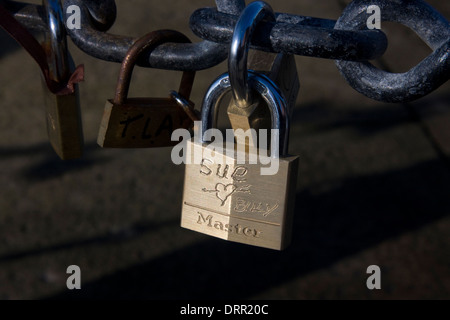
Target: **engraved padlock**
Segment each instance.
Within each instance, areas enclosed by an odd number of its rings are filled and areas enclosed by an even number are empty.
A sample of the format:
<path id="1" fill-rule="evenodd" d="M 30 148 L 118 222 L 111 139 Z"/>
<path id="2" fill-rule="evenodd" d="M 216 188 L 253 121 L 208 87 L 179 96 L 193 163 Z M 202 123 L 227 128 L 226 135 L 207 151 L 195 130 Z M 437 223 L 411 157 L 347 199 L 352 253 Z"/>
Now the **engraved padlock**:
<path id="1" fill-rule="evenodd" d="M 188 38 L 179 32 L 168 30 L 161 30 L 149 33 L 135 42 L 128 52 L 122 64 L 114 100 L 107 100 L 98 137 L 98 144 L 105 148 L 153 148 L 174 146 L 177 142 L 171 140 L 172 132 L 177 129 L 190 129 L 194 122 L 172 96 L 165 98 L 127 98 L 132 74 L 135 65 L 143 54 L 154 49 L 161 44 L 169 42 L 183 43 L 190 42 Z M 182 78 L 178 93 L 187 100 L 190 96 L 196 72 L 184 72 Z"/>
<path id="2" fill-rule="evenodd" d="M 248 69 L 267 76 L 279 87 L 284 97 L 286 98 L 288 113 L 291 116 L 296 103 L 300 88 L 300 84 L 295 59 L 293 55 L 281 53 L 276 54 L 257 50 L 253 50 L 249 52 Z M 261 129 L 270 129 L 270 110 L 263 100 L 257 96 L 252 98 L 257 101 L 248 108 L 240 108 L 233 99 L 230 102 L 227 111 L 230 122 L 233 129 L 238 129 L 247 130 L 251 128 L 256 130 Z"/>
<path id="3" fill-rule="evenodd" d="M 230 47 L 228 67 L 232 85 L 233 97 L 228 107 L 227 111 L 230 122 L 233 129 L 241 129 L 245 131 L 251 128 L 256 130 L 261 129 L 270 129 L 270 111 L 268 107 L 258 95 L 253 95 L 250 91 L 246 81 L 247 68 L 256 72 L 264 74 L 270 78 L 280 89 L 283 95 L 286 99 L 289 117 L 291 115 L 299 92 L 300 86 L 295 59 L 293 55 L 281 53 L 277 54 L 255 50 L 249 50 L 251 38 L 254 30 L 261 19 L 267 19 L 275 21 L 275 15 L 272 9 L 268 4 L 261 2 L 257 2 L 249 5 L 244 11 L 238 21 L 234 31 L 232 41 L 233 45 Z M 253 146 L 254 142 L 249 139 L 248 144 Z"/>
<path id="4" fill-rule="evenodd" d="M 42 81 L 45 101 L 47 129 L 49 140 L 53 148 L 60 158 L 64 160 L 75 159 L 81 157 L 83 153 L 84 141 L 82 125 L 78 84 L 74 84 L 74 92 L 66 94 L 55 94 L 50 91 L 44 81 Z M 46 53 L 49 67 L 49 77 L 57 83 L 66 83 L 75 69 L 74 63 L 68 51 L 62 6 L 59 0 L 43 0 L 43 5 L 46 11 L 47 22 L 49 29 L 47 33 L 43 48 Z"/>
<path id="5" fill-rule="evenodd" d="M 298 74 L 297 67 L 294 55 L 282 53 L 272 53 L 256 50 L 254 50 L 249 52 L 249 61 L 248 65 L 250 69 L 258 73 L 261 73 L 266 75 L 278 86 L 286 100 L 288 113 L 291 117 L 297 100 L 300 88 L 300 82 Z"/>
<path id="6" fill-rule="evenodd" d="M 238 148 L 226 146 L 222 149 L 216 149 L 212 153 L 205 134 L 217 123 L 217 108 L 225 94 L 231 90 L 229 75 L 225 73 L 212 84 L 205 97 L 202 108 L 202 120 L 196 137 L 187 143 L 187 159 L 182 210 L 181 226 L 188 229 L 226 240 L 277 250 L 283 250 L 289 245 L 291 238 L 298 167 L 298 157 L 288 155 L 289 125 L 285 99 L 274 83 L 265 76 L 248 71 L 248 84 L 267 104 L 271 111 L 272 130 L 269 162 L 253 162 L 247 160 L 260 157 L 261 149 L 251 150 L 247 153 Z M 270 167 L 265 167 L 270 162 Z"/>

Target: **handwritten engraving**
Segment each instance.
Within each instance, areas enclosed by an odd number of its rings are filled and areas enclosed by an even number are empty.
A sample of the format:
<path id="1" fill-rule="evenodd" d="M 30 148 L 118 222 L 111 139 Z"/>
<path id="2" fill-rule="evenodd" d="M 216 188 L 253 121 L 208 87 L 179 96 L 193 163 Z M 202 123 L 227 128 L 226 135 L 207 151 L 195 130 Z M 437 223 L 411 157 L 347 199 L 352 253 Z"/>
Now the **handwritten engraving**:
<path id="1" fill-rule="evenodd" d="M 203 192 L 214 193 L 216 193 L 216 197 L 220 200 L 222 201 L 221 207 L 225 205 L 227 199 L 236 191 L 237 187 L 233 184 L 225 185 L 221 183 L 217 183 L 215 189 L 213 190 L 208 190 L 205 188 L 203 188 Z"/>
<path id="2" fill-rule="evenodd" d="M 132 123 L 139 120 L 143 118 L 144 116 L 145 115 L 141 114 L 137 116 L 132 118 L 132 117 L 127 116 L 127 119 L 124 121 L 122 121 L 121 120 L 120 125 L 124 125 L 124 128 L 122 132 L 122 138 L 126 138 L 128 129 L 131 124 Z"/>
<path id="3" fill-rule="evenodd" d="M 252 185 L 248 184 L 242 185 L 247 181 L 246 177 L 249 171 L 247 167 L 241 166 L 236 167 L 232 174 L 230 176 L 230 166 L 228 165 L 222 166 L 221 164 L 217 165 L 217 170 L 214 170 L 214 161 L 205 158 L 201 161 L 200 168 L 200 174 L 206 176 L 212 176 L 214 173 L 217 178 L 230 180 L 230 183 L 217 183 L 214 188 L 215 189 L 202 188 L 202 191 L 206 193 L 213 193 L 220 202 L 222 208 L 226 203 L 227 201 L 233 194 L 240 193 L 252 194 Z M 265 217 L 266 217 L 274 213 L 279 207 L 279 203 L 273 204 L 266 202 L 262 202 L 251 200 L 247 200 L 243 198 L 237 198 L 234 211 L 238 213 L 253 213 L 260 214 Z"/>
<path id="4" fill-rule="evenodd" d="M 155 134 L 156 138 L 157 137 L 161 135 L 163 131 L 167 131 L 169 135 L 174 131 L 174 126 L 172 117 L 169 115 L 167 115 L 163 120 L 157 130 Z"/>
<path id="5" fill-rule="evenodd" d="M 230 167 L 230 165 L 221 166 L 223 164 L 217 164 L 216 176 L 220 179 L 231 179 L 236 182 L 244 182 L 246 181 L 245 177 L 248 173 L 248 169 L 244 166 L 240 166 L 236 167 L 230 177 L 228 176 Z M 200 174 L 207 176 L 210 176 L 214 172 L 212 167 L 214 166 L 214 163 L 211 159 L 203 158 L 200 164 Z"/>
<path id="6" fill-rule="evenodd" d="M 214 162 L 206 158 L 201 160 L 200 168 L 200 174 L 206 176 L 211 176 L 215 172 L 216 177 L 222 180 L 224 179 L 231 180 L 229 184 L 219 183 L 215 185 L 214 189 L 202 188 L 202 191 L 206 193 L 214 193 L 217 199 L 221 201 L 221 206 L 225 205 L 227 200 L 235 193 L 246 193 L 251 194 L 251 185 L 240 185 L 245 182 L 246 182 L 246 178 L 245 178 L 248 173 L 248 169 L 243 166 L 237 166 L 230 176 L 230 165 L 221 166 L 221 164 L 217 165 L 217 170 L 215 171 L 213 170 Z"/>
<path id="7" fill-rule="evenodd" d="M 227 179 L 227 175 L 229 170 L 229 165 L 224 166 L 224 168 L 222 173 L 221 175 L 220 171 L 222 167 L 221 163 L 220 165 L 219 163 L 217 170 L 216 176 L 222 179 Z"/>
<path id="8" fill-rule="evenodd" d="M 207 176 L 211 175 L 213 171 L 206 165 L 206 162 L 209 162 L 212 166 L 213 162 L 211 160 L 207 159 L 202 159 L 202 161 L 200 165 L 201 167 L 200 174 Z"/>
<path id="9" fill-rule="evenodd" d="M 119 122 L 119 125 L 123 127 L 121 137 L 125 139 L 128 138 L 128 131 L 136 131 L 140 132 L 140 139 L 145 140 L 149 140 L 153 138 L 157 138 L 162 135 L 164 131 L 167 131 L 169 135 L 173 132 L 174 128 L 174 122 L 171 115 L 166 115 L 162 120 L 157 117 L 146 116 L 145 114 L 138 114 L 135 116 L 130 116 L 126 113 L 126 118 L 122 121 Z M 132 138 L 136 139 L 138 137 L 134 136 Z"/>
<path id="10" fill-rule="evenodd" d="M 245 176 L 247 175 L 248 171 L 248 169 L 247 168 L 242 166 L 238 166 L 233 173 L 231 177 L 236 182 L 246 182 Z"/>
<path id="11" fill-rule="evenodd" d="M 234 211 L 238 213 L 256 213 L 261 214 L 265 217 L 266 217 L 273 213 L 277 209 L 279 208 L 279 204 L 271 205 L 268 203 L 249 201 L 245 199 L 239 197 L 236 201 L 235 208 L 234 206 Z"/>
<path id="12" fill-rule="evenodd" d="M 240 187 L 233 184 L 225 185 L 221 183 L 217 183 L 214 190 L 209 190 L 205 188 L 202 189 L 203 192 L 210 193 L 216 193 L 216 197 L 220 200 L 222 201 L 221 206 L 224 206 L 229 197 L 233 194 L 237 192 L 248 193 L 250 193 L 250 190 L 251 186 L 244 186 Z"/>

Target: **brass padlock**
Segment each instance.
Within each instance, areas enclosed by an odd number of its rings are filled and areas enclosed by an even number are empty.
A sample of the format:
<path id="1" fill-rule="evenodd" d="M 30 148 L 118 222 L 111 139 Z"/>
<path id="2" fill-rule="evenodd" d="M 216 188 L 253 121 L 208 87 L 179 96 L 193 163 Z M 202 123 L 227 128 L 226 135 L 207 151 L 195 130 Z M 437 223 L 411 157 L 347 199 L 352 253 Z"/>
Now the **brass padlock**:
<path id="1" fill-rule="evenodd" d="M 287 103 L 288 113 L 291 116 L 296 103 L 300 88 L 300 83 L 298 75 L 297 67 L 294 55 L 281 53 L 272 53 L 255 50 L 249 51 L 248 68 L 258 73 L 264 74 L 276 84 L 285 98 Z"/>
<path id="2" fill-rule="evenodd" d="M 231 90 L 231 86 L 228 74 L 224 74 L 215 81 L 208 91 L 202 106 L 202 118 L 201 129 L 197 137 L 187 143 L 187 159 L 182 210 L 181 226 L 185 228 L 230 241 L 278 250 L 282 250 L 288 246 L 291 238 L 298 166 L 298 157 L 288 156 L 289 123 L 286 102 L 278 88 L 266 76 L 248 71 L 248 85 L 257 92 L 271 109 L 272 128 L 270 153 L 271 167 L 279 168 L 270 175 L 263 175 L 264 164 L 260 163 L 249 163 L 241 160 L 256 157 L 263 150 L 251 150 L 256 154 L 244 154 L 235 148 L 225 147 L 220 154 L 217 149 L 212 154 L 203 134 L 216 124 L 217 107 L 225 94 Z M 282 156 L 278 157 L 280 149 Z"/>
<path id="3" fill-rule="evenodd" d="M 270 128 L 270 111 L 268 107 L 260 97 L 253 95 L 247 86 L 246 77 L 247 69 L 263 74 L 270 78 L 281 91 L 287 102 L 288 116 L 291 116 L 299 92 L 300 86 L 295 59 L 293 55 L 278 53 L 270 53 L 257 50 L 249 50 L 250 40 L 254 29 L 261 17 L 275 21 L 275 15 L 270 6 L 266 6 L 262 9 L 250 6 L 250 10 L 256 9 L 248 15 L 240 19 L 236 25 L 229 54 L 229 73 L 232 80 L 233 92 L 233 97 L 228 107 L 227 111 L 230 122 L 233 129 L 242 129 L 244 132 L 252 128 L 256 130 Z M 248 137 L 247 144 L 255 147 L 252 137 Z"/>
<path id="4" fill-rule="evenodd" d="M 44 81 L 42 81 L 43 85 L 46 113 L 47 130 L 50 143 L 55 151 L 61 159 L 66 160 L 75 159 L 81 157 L 83 153 L 84 141 L 82 125 L 78 85 L 74 83 L 74 92 L 66 94 L 55 94 L 50 91 Z M 59 0 L 43 0 L 43 5 L 46 11 L 49 29 L 44 43 L 43 48 L 46 53 L 49 66 L 49 77 L 54 81 L 58 83 L 66 83 L 75 69 L 74 63 L 68 51 L 67 46 L 65 27 L 63 20 L 63 11 Z"/>
<path id="5" fill-rule="evenodd" d="M 167 147 L 176 145 L 178 142 L 171 140 L 172 132 L 177 129 L 190 129 L 194 122 L 172 96 L 165 98 L 127 98 L 129 87 L 134 66 L 143 53 L 152 50 L 162 43 L 171 42 L 190 42 L 187 38 L 179 32 L 168 30 L 160 30 L 148 34 L 135 42 L 128 52 L 122 64 L 114 100 L 107 101 L 98 137 L 98 143 L 101 147 L 110 148 L 148 148 Z M 195 76 L 195 72 L 184 72 L 182 78 L 178 94 L 188 100 L 189 99 Z"/>
<path id="6" fill-rule="evenodd" d="M 299 93 L 300 85 L 296 64 L 294 56 L 282 53 L 276 54 L 255 50 L 251 50 L 249 56 L 248 69 L 252 70 L 258 73 L 264 74 L 270 78 L 280 89 L 287 102 L 288 113 L 291 117 Z M 242 108 L 237 105 L 233 99 L 231 100 L 227 111 L 230 122 L 233 129 L 239 129 L 247 130 L 251 128 L 257 129 L 266 129 L 270 128 L 270 111 L 265 102 L 257 97 L 253 97 L 256 101 L 246 108 Z"/>
<path id="7" fill-rule="evenodd" d="M 274 82 L 281 91 L 282 95 L 286 98 L 287 106 L 287 115 L 291 117 L 299 93 L 300 85 L 296 65 L 295 58 L 291 55 L 281 53 L 277 54 L 253 50 L 249 56 L 248 68 L 253 71 L 265 75 Z M 266 103 L 258 96 L 253 96 L 252 101 L 247 107 L 243 108 L 238 105 L 233 98 L 230 102 L 227 111 L 231 125 L 234 130 L 240 129 L 244 132 L 252 128 L 256 130 L 263 129 L 270 129 L 270 110 Z M 247 144 L 254 146 L 254 142 L 248 136 Z"/>

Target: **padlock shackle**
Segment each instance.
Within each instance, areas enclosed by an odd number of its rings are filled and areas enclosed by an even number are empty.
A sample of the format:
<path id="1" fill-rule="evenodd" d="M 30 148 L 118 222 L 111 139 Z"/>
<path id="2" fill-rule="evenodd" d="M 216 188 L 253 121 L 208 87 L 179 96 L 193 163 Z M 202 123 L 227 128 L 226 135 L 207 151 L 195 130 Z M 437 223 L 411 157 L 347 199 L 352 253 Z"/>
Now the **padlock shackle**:
<path id="1" fill-rule="evenodd" d="M 190 43 L 191 41 L 183 34 L 177 31 L 171 30 L 157 30 L 149 33 L 136 41 L 129 49 L 122 63 L 116 88 L 115 96 L 113 102 L 117 105 L 123 105 L 127 100 L 133 71 L 135 66 L 139 59 L 145 53 L 153 50 L 160 45 L 168 42 L 179 43 Z M 184 72 L 182 78 L 179 90 L 180 95 L 187 98 L 191 95 L 193 80 L 195 76 L 195 71 Z"/>
<path id="2" fill-rule="evenodd" d="M 45 15 L 48 27 L 45 33 L 45 39 L 44 46 L 47 56 L 47 60 L 49 65 L 50 75 L 51 79 L 60 83 L 66 81 L 70 75 L 69 58 L 67 44 L 67 37 L 62 6 L 59 0 L 43 0 L 42 4 L 45 9 Z"/>
<path id="3" fill-rule="evenodd" d="M 278 129 L 279 133 L 278 146 L 271 145 L 271 158 L 277 158 L 280 156 L 287 156 L 289 143 L 290 122 L 288 114 L 287 103 L 279 88 L 274 84 L 272 80 L 266 76 L 249 70 L 247 78 L 250 88 L 259 94 L 267 104 L 271 112 L 272 129 Z M 201 131 L 199 135 L 199 143 L 207 143 L 204 136 L 207 130 L 217 127 L 217 123 L 218 107 L 225 95 L 232 90 L 229 73 L 224 73 L 215 80 L 208 90 L 203 101 L 201 114 L 202 120 L 201 127 Z"/>
<path id="4" fill-rule="evenodd" d="M 233 94 L 233 98 L 236 104 L 241 108 L 245 108 L 251 105 L 251 92 L 248 80 L 248 71 L 247 67 L 248 61 L 248 55 L 252 36 L 259 22 L 263 20 L 275 21 L 276 20 L 274 12 L 270 5 L 262 1 L 257 1 L 250 4 L 243 10 L 235 27 L 230 48 L 229 55 L 228 66 L 231 85 Z"/>

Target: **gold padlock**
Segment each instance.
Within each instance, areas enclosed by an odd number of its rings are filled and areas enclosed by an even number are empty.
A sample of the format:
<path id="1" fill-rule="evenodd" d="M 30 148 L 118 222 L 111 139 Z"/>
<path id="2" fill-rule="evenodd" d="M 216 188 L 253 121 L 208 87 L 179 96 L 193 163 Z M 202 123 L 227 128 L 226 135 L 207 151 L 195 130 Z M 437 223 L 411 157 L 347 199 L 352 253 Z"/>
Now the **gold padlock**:
<path id="1" fill-rule="evenodd" d="M 294 56 L 290 54 L 265 52 L 257 50 L 253 50 L 249 52 L 249 57 L 248 68 L 258 73 L 264 74 L 276 84 L 285 98 L 287 103 L 288 115 L 291 116 L 296 103 L 300 88 L 300 83 L 298 75 L 296 62 Z"/>
<path id="2" fill-rule="evenodd" d="M 178 143 L 171 140 L 172 132 L 177 129 L 190 129 L 194 122 L 172 96 L 165 98 L 127 98 L 132 74 L 135 64 L 143 53 L 152 50 L 162 43 L 171 42 L 189 42 L 189 39 L 179 32 L 168 30 L 160 30 L 148 34 L 135 42 L 128 52 L 122 64 L 114 100 L 107 101 L 98 136 L 98 143 L 101 147 L 110 148 L 152 148 L 173 146 Z M 184 72 L 182 78 L 178 94 L 188 100 L 189 99 L 195 76 L 195 72 Z"/>
<path id="3" fill-rule="evenodd" d="M 283 95 L 286 99 L 289 117 L 291 116 L 299 93 L 300 85 L 295 59 L 293 55 L 280 53 L 278 54 L 265 52 L 257 50 L 252 50 L 249 54 L 248 69 L 252 70 L 258 73 L 264 74 L 274 82 L 280 89 Z M 262 100 L 257 97 L 252 97 L 254 101 L 248 107 L 244 108 L 237 105 L 234 99 L 231 100 L 227 110 L 228 116 L 233 129 L 241 129 L 245 131 L 251 128 L 257 130 L 270 128 L 270 111 L 267 105 Z"/>
<path id="4" fill-rule="evenodd" d="M 258 22 L 263 19 L 275 21 L 275 15 L 271 7 L 265 3 L 262 5 L 249 5 L 245 10 L 246 14 L 243 13 L 236 25 L 229 54 L 229 61 L 228 63 L 233 95 L 227 110 L 229 120 L 233 129 L 242 129 L 244 132 L 252 128 L 256 130 L 270 128 L 270 111 L 267 105 L 259 97 L 254 95 L 249 88 L 246 78 L 248 69 L 267 75 L 281 91 L 287 102 L 288 117 L 290 117 L 296 101 L 300 87 L 295 60 L 295 58 L 291 55 L 281 53 L 277 54 L 264 52 L 256 50 L 250 51 L 250 40 Z M 253 140 L 258 138 L 256 134 L 254 137 L 248 137 L 246 144 L 252 147 L 258 147 Z"/>
<path id="5" fill-rule="evenodd" d="M 250 87 L 258 93 L 271 109 L 272 126 L 270 155 L 269 162 L 265 158 L 264 164 L 271 163 L 270 168 L 266 168 L 262 162 L 252 163 L 249 159 L 261 158 L 262 149 L 258 149 L 246 153 L 232 147 L 226 147 L 221 150 L 216 148 L 213 153 L 203 135 L 216 124 L 217 107 L 225 94 L 231 90 L 230 80 L 228 74 L 224 74 L 215 81 L 208 91 L 202 106 L 202 118 L 201 129 L 197 137 L 187 143 L 187 156 L 181 223 L 182 227 L 219 238 L 240 243 L 278 250 L 282 250 L 288 246 L 291 238 L 298 166 L 298 157 L 288 156 L 289 120 L 287 116 L 286 102 L 278 88 L 265 76 L 249 71 L 248 82 Z M 278 157 L 280 149 L 282 156 Z"/>
<path id="6" fill-rule="evenodd" d="M 53 148 L 60 158 L 64 160 L 76 159 L 82 156 L 84 143 L 81 115 L 78 84 L 74 84 L 74 89 L 72 93 L 62 94 L 54 94 L 49 90 L 45 81 L 42 81 L 43 85 L 48 137 Z M 49 78 L 57 83 L 66 83 L 75 69 L 74 63 L 67 49 L 67 43 L 61 5 L 58 0 L 43 0 L 43 5 L 46 10 L 49 29 L 44 43 L 43 48 L 46 53 L 49 66 Z"/>

